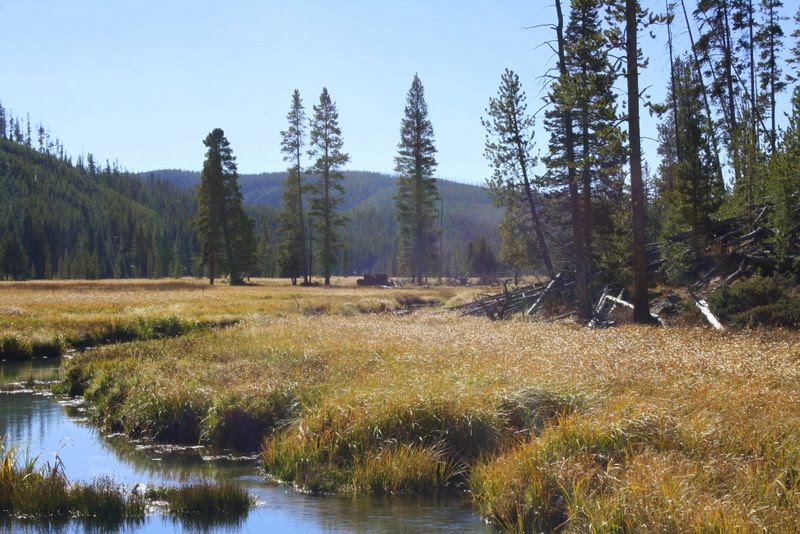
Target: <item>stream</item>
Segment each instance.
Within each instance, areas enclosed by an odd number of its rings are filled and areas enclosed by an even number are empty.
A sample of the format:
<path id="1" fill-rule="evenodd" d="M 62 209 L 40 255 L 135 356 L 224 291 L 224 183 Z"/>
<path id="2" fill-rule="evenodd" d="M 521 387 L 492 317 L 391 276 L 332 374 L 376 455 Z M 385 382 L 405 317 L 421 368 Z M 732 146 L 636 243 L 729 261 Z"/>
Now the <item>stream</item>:
<path id="1" fill-rule="evenodd" d="M 495 529 L 481 520 L 466 500 L 448 496 L 403 497 L 383 498 L 305 495 L 285 486 L 268 484 L 259 472 L 257 458 L 233 458 L 198 447 L 175 447 L 133 442 L 122 435 L 104 435 L 86 419 L 79 402 L 35 393 L 26 389 L 7 391 L 11 384 L 34 380 L 49 381 L 58 379 L 60 367 L 59 359 L 44 359 L 21 363 L 0 362 L 0 436 L 5 436 L 6 444 L 20 450 L 20 461 L 27 455 L 38 458 L 38 465 L 61 460 L 70 481 L 88 481 L 97 477 L 108 477 L 131 488 L 136 484 L 173 485 L 185 480 L 201 478 L 219 481 L 236 481 L 257 499 L 257 505 L 242 522 L 230 523 L 186 523 L 160 513 L 148 515 L 143 523 L 119 527 L 121 532 L 262 532 L 335 533 L 419 533 L 442 532 L 495 533 Z M 86 525 L 77 521 L 56 525 L 17 520 L 7 521 L 0 519 L 0 532 L 85 532 Z"/>

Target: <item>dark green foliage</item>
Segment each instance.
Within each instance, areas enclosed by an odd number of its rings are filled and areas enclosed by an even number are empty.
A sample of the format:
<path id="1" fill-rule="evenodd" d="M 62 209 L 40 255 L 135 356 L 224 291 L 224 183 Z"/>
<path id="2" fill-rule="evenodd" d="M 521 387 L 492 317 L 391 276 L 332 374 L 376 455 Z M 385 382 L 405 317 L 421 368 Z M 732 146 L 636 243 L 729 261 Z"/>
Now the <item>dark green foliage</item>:
<path id="1" fill-rule="evenodd" d="M 669 279 L 674 282 L 682 282 L 693 278 L 700 266 L 701 250 L 704 245 L 700 236 L 715 216 L 725 198 L 725 189 L 712 147 L 711 134 L 708 130 L 709 121 L 705 113 L 701 96 L 702 84 L 688 59 L 678 58 L 673 67 L 673 79 L 669 89 L 668 101 L 674 103 L 666 122 L 659 128 L 660 140 L 659 153 L 662 157 L 657 185 L 661 230 L 661 237 L 665 239 L 680 232 L 689 231 L 694 232 L 688 249 L 682 243 L 666 246 L 666 271 Z"/>
<path id="2" fill-rule="evenodd" d="M 487 187 L 496 205 L 508 209 L 524 202 L 527 209 L 527 218 L 514 219 L 524 228 L 529 227 L 535 235 L 538 249 L 537 254 L 550 278 L 555 276 L 543 225 L 539 214 L 542 207 L 540 195 L 534 184 L 532 173 L 537 160 L 533 153 L 534 145 L 534 117 L 527 113 L 526 97 L 516 73 L 507 69 L 501 77 L 501 84 L 496 98 L 491 98 L 487 110 L 488 118 L 480 120 L 487 131 L 485 155 L 493 167 L 493 176 L 487 180 Z M 513 224 L 514 220 L 506 219 L 506 224 Z"/>
<path id="3" fill-rule="evenodd" d="M 769 277 L 756 275 L 731 286 L 725 285 L 710 296 L 709 303 L 712 309 L 723 323 L 739 327 L 771 326 L 776 327 L 800 327 L 800 298 L 788 294 L 797 284 L 797 279 L 783 275 L 776 275 Z"/>
<path id="4" fill-rule="evenodd" d="M 397 219 L 400 257 L 401 264 L 410 275 L 413 283 L 423 284 L 429 273 L 435 269 L 437 254 L 436 245 L 440 239 L 437 223 L 438 216 L 437 203 L 440 198 L 433 174 L 437 164 L 435 157 L 436 149 L 433 142 L 433 128 L 428 116 L 428 110 L 424 95 L 424 88 L 419 78 L 415 73 L 407 99 L 400 130 L 401 139 L 398 145 L 398 154 L 395 158 L 395 169 L 399 174 L 397 191 L 395 195 L 395 214 Z"/>
<path id="5" fill-rule="evenodd" d="M 783 18 L 780 13 L 784 3 L 780 0 L 760 0 L 761 24 L 754 36 L 753 44 L 759 51 L 759 59 L 756 65 L 761 92 L 760 97 L 761 108 L 765 109 L 770 120 L 770 126 L 765 134 L 772 154 L 776 151 L 778 131 L 776 125 L 777 117 L 777 95 L 785 90 L 787 85 L 779 64 L 779 59 L 783 46 L 784 33 L 781 26 Z"/>
<path id="6" fill-rule="evenodd" d="M 91 171 L 83 166 L 73 166 L 67 161 L 8 140 L 0 139 L 0 242 L 0 249 L 9 250 L 9 242 L 14 252 L 6 255 L 10 262 L 0 262 L 0 275 L 12 278 L 93 278 L 158 277 L 167 275 L 171 264 L 187 275 L 192 272 L 192 257 L 197 254 L 198 244 L 190 223 L 195 207 L 193 196 L 151 175 L 141 177 L 125 173 L 111 165 Z"/>
<path id="7" fill-rule="evenodd" d="M 213 284 L 219 267 L 227 269 L 232 286 L 243 283 L 243 274 L 252 271 L 255 266 L 255 242 L 252 222 L 244 212 L 241 193 L 239 188 L 236 161 L 223 130 L 216 128 L 206 138 L 203 143 L 208 148 L 198 191 L 198 211 L 197 224 L 202 244 L 202 262 L 208 267 L 210 284 Z"/>
<path id="8" fill-rule="evenodd" d="M 337 261 L 337 253 L 341 245 L 340 227 L 347 223 L 347 219 L 338 209 L 343 200 L 344 190 L 342 185 L 343 175 L 340 168 L 349 161 L 349 154 L 342 152 L 343 142 L 338 121 L 338 111 L 328 92 L 327 88 L 323 88 L 318 105 L 313 106 L 314 113 L 310 128 L 310 155 L 317 158 L 308 172 L 319 177 L 311 185 L 310 214 L 313 220 L 314 236 L 320 269 L 326 285 L 330 285 L 330 279 Z"/>
<path id="9" fill-rule="evenodd" d="M 26 271 L 27 264 L 26 255 L 15 233 L 9 231 L 0 241 L 0 277 L 9 280 L 17 280 L 25 278 L 28 274 Z"/>
<path id="10" fill-rule="evenodd" d="M 284 160 L 290 163 L 283 186 L 283 204 L 281 214 L 281 225 L 282 235 L 279 247 L 280 253 L 278 260 L 281 275 L 290 277 L 294 286 L 297 282 L 297 278 L 302 276 L 305 283 L 309 282 L 306 224 L 304 212 L 304 195 L 307 189 L 304 183 L 301 155 L 305 140 L 305 126 L 306 118 L 299 91 L 295 90 L 292 97 L 292 104 L 287 117 L 289 125 L 287 130 L 281 132 L 281 149 L 284 154 Z"/>
<path id="11" fill-rule="evenodd" d="M 769 161 L 768 166 L 767 190 L 770 201 L 768 213 L 769 226 L 776 231 L 772 239 L 773 253 L 784 266 L 791 268 L 787 263 L 792 261 L 791 257 L 800 251 L 800 243 L 798 237 L 800 230 L 800 91 L 795 91 L 792 103 L 792 112 L 789 118 L 789 123 L 781 138 L 775 153 Z"/>
<path id="12" fill-rule="evenodd" d="M 494 253 L 488 244 L 486 238 L 482 236 L 476 241 L 470 241 L 467 252 L 468 274 L 472 276 L 493 276 L 498 268 L 497 262 Z"/>

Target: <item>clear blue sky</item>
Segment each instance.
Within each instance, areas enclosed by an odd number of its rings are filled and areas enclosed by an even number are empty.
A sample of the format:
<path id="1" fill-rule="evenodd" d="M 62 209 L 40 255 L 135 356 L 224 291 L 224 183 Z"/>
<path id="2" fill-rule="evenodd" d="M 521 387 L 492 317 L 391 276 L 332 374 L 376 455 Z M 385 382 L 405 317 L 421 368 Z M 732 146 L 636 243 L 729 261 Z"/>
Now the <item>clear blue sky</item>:
<path id="1" fill-rule="evenodd" d="M 224 128 L 243 173 L 282 170 L 285 166 L 279 150 L 279 131 L 284 128 L 292 91 L 299 88 L 308 112 L 326 85 L 338 107 L 346 151 L 352 156 L 348 168 L 392 172 L 404 104 L 414 73 L 418 73 L 424 85 L 438 153 L 439 177 L 480 184 L 491 172 L 483 157 L 484 131 L 479 121 L 505 67 L 515 70 L 523 80 L 531 110 L 539 109 L 542 77 L 553 62 L 552 52 L 543 43 L 553 37 L 550 28 L 527 28 L 554 23 L 555 11 L 549 0 L 407 0 L 186 1 L 142 0 L 123 2 L 36 0 L 0 0 L 0 18 L 3 22 L 0 43 L 0 101 L 17 116 L 29 113 L 33 122 L 43 122 L 74 155 L 91 152 L 101 161 L 117 159 L 123 167 L 137 171 L 165 168 L 201 169 L 204 152 L 202 140 L 213 127 Z M 645 42 L 652 64 L 642 79 L 656 99 L 662 99 L 668 75 L 665 39 L 655 47 Z M 655 138 L 655 120 L 644 116 L 643 134 Z M 646 153 L 655 168 L 654 142 L 645 142 Z M 546 149 L 547 134 L 538 135 L 538 148 Z M 787 0 L 787 14 L 794 11 L 796 0 Z"/>

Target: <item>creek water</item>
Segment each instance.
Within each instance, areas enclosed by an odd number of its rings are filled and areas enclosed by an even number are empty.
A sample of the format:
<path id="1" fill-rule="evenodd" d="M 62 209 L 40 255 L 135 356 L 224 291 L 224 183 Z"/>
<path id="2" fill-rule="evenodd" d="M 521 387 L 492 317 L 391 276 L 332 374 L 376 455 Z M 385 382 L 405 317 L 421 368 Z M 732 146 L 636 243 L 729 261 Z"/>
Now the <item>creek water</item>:
<path id="1" fill-rule="evenodd" d="M 122 525 L 121 532 L 288 532 L 311 533 L 403 533 L 454 532 L 489 533 L 497 532 L 477 516 L 465 500 L 454 497 L 429 497 L 359 498 L 332 496 L 313 496 L 299 493 L 287 487 L 268 484 L 258 470 L 256 458 L 235 458 L 199 448 L 180 448 L 133 442 L 122 436 L 104 435 L 88 422 L 80 405 L 67 400 L 35 393 L 24 388 L 24 383 L 34 380 L 48 381 L 59 378 L 60 361 L 47 359 L 21 363 L 0 362 L 0 436 L 5 436 L 6 444 L 17 448 L 22 459 L 27 455 L 38 458 L 38 463 L 62 461 L 69 481 L 88 481 L 97 477 L 108 477 L 130 488 L 137 484 L 172 485 L 191 479 L 206 479 L 237 482 L 256 498 L 258 504 L 242 522 L 208 524 L 193 522 L 187 523 L 159 513 L 149 514 L 143 523 Z M 87 524 L 74 521 L 56 525 L 18 521 L 0 522 L 0 532 L 85 532 Z M 8 384 L 19 384 L 23 387 L 10 388 Z"/>

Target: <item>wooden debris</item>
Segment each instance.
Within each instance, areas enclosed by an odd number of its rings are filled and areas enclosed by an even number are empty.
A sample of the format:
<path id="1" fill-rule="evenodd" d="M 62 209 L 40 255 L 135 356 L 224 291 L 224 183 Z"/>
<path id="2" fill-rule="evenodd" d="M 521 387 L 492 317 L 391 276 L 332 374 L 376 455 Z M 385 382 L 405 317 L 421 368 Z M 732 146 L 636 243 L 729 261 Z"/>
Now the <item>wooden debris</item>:
<path id="1" fill-rule="evenodd" d="M 550 282 L 541 294 L 525 313 L 526 316 L 529 316 L 537 310 L 544 300 L 545 296 L 555 287 L 557 286 L 563 273 L 559 272 Z"/>
<path id="2" fill-rule="evenodd" d="M 724 331 L 725 329 L 723 325 L 719 321 L 713 314 L 710 309 L 707 303 L 703 298 L 699 297 L 692 292 L 690 292 L 690 295 L 701 312 L 712 327 L 719 331 Z"/>

